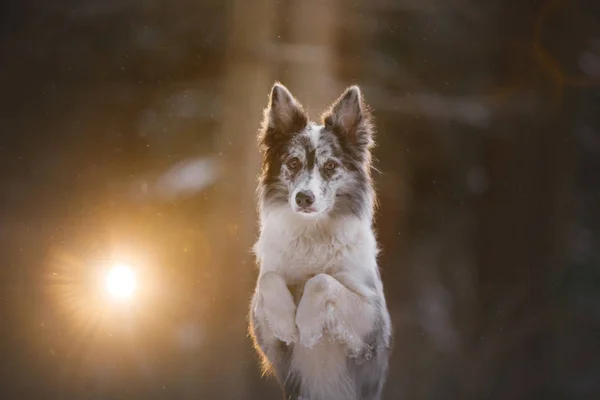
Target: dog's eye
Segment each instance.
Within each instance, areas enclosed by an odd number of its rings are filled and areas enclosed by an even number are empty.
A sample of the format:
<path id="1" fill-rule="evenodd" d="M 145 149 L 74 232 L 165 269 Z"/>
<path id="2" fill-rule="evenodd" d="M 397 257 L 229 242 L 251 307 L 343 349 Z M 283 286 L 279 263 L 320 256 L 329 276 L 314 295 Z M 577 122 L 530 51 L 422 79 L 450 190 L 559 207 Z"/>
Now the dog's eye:
<path id="1" fill-rule="evenodd" d="M 324 167 L 327 171 L 333 171 L 337 166 L 336 162 L 330 161 L 326 163 Z"/>
<path id="2" fill-rule="evenodd" d="M 289 160 L 287 164 L 288 168 L 292 170 L 296 170 L 300 165 L 300 160 L 297 158 L 295 157 L 290 160 Z"/>

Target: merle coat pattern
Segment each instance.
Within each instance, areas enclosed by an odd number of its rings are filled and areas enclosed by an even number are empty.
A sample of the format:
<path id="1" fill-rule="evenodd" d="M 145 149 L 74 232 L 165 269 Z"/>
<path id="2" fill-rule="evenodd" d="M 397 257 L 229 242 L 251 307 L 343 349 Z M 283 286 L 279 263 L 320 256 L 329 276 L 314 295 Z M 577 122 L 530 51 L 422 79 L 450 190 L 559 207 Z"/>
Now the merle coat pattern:
<path id="1" fill-rule="evenodd" d="M 265 372 L 271 372 L 282 386 L 285 400 L 379 400 L 386 380 L 392 330 L 377 262 L 378 247 L 372 225 L 375 196 L 370 173 L 374 126 L 358 86 L 349 87 L 323 115 L 321 125 L 311 122 L 300 104 L 283 85 L 276 83 L 272 89 L 259 139 L 263 155 L 263 169 L 258 189 L 260 222 L 260 236 L 254 248 L 260 270 L 250 309 L 250 331 L 256 348 L 262 359 Z"/>

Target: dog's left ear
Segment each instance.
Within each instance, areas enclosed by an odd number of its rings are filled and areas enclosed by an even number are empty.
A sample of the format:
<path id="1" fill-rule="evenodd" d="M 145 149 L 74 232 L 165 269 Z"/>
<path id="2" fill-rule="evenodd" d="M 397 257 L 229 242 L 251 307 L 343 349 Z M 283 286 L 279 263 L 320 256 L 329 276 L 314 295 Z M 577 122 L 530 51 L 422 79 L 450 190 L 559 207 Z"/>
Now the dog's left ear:
<path id="1" fill-rule="evenodd" d="M 284 135 L 291 135 L 297 133 L 305 127 L 308 121 L 307 117 L 301 105 L 286 87 L 277 81 L 273 86 L 269 98 L 269 105 L 265 112 L 265 124 L 275 132 Z"/>
<path id="2" fill-rule="evenodd" d="M 346 89 L 344 93 L 339 97 L 323 115 L 323 122 L 326 127 L 332 129 L 335 133 L 348 139 L 355 145 L 360 147 L 369 148 L 373 143 L 373 127 L 369 110 L 364 103 L 362 94 L 358 86 L 354 85 Z"/>

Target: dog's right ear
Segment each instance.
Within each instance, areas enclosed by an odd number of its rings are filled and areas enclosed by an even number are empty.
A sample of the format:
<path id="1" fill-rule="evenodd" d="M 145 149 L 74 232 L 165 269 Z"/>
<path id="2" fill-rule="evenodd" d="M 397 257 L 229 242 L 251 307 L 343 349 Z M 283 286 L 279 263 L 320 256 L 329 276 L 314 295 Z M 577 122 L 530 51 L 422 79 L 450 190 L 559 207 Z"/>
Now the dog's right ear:
<path id="1" fill-rule="evenodd" d="M 268 106 L 265 110 L 263 125 L 263 139 L 267 139 L 267 136 L 273 136 L 273 138 L 283 138 L 286 136 L 290 136 L 303 130 L 306 126 L 308 122 L 308 118 L 301 105 L 293 96 L 287 88 L 278 82 L 273 85 L 269 98 L 269 102 Z"/>

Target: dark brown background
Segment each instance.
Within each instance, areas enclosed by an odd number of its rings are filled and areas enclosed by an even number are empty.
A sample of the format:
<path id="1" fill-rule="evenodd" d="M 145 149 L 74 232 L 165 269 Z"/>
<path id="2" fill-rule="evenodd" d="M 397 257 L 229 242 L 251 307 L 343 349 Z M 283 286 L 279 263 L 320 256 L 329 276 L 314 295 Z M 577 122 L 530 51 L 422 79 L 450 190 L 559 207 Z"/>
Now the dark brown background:
<path id="1" fill-rule="evenodd" d="M 255 137 L 273 80 L 285 83 L 315 116 L 350 84 L 359 83 L 374 112 L 379 130 L 376 179 L 381 201 L 377 224 L 382 246 L 381 268 L 395 328 L 395 347 L 385 399 L 596 399 L 600 397 L 600 205 L 600 8 L 597 1 L 404 0 L 336 1 L 314 0 L 53 0 L 3 0 L 0 15 L 0 163 L 1 167 L 0 216 L 0 398 L 5 399 L 241 399 L 278 398 L 274 381 L 262 380 L 246 329 L 245 315 L 256 272 L 249 250 L 257 231 L 253 194 L 259 163 Z M 111 309 L 96 298 L 94 268 L 124 252 L 140 263 L 143 291 L 129 309 Z M 200 186 L 186 192 L 173 189 L 182 177 L 178 162 L 198 162 L 189 175 Z"/>

